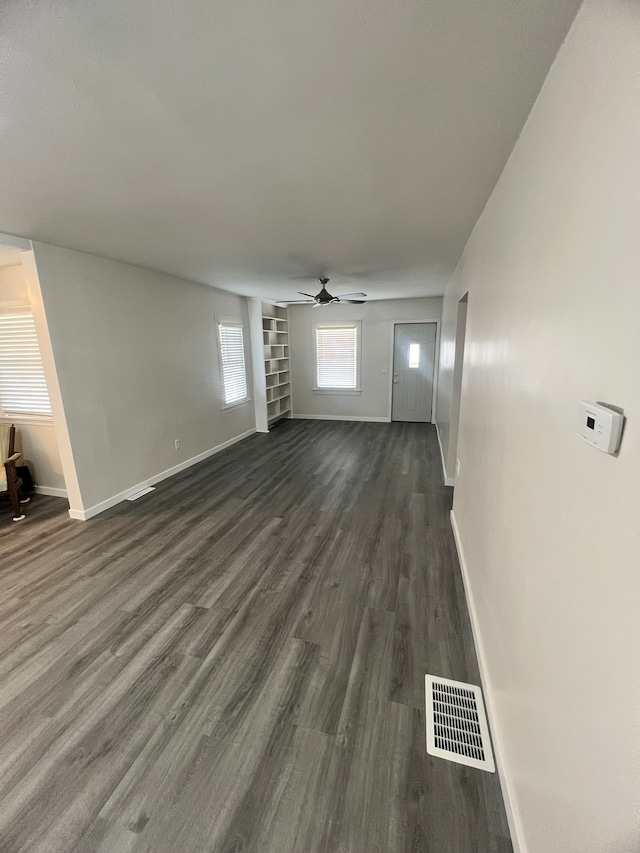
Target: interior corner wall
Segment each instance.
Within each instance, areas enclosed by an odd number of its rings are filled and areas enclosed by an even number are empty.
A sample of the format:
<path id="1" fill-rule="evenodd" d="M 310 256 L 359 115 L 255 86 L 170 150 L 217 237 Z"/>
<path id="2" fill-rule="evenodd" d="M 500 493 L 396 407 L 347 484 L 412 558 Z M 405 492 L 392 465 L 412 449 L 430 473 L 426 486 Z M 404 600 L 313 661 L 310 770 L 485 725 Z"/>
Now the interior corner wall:
<path id="1" fill-rule="evenodd" d="M 453 512 L 462 555 L 467 589 L 509 802 L 521 850 L 530 853 L 629 853 L 640 849 L 638 810 L 640 799 L 640 332 L 640 5 L 622 0 L 586 0 L 561 50 L 506 167 L 474 231 L 444 298 L 438 418 L 446 421 L 452 378 L 452 347 L 458 298 L 469 291 L 467 327 L 458 449 L 462 469 L 456 483 Z M 576 435 L 578 400 L 603 401 L 623 407 L 627 421 L 618 458 L 592 448 Z"/>
<path id="2" fill-rule="evenodd" d="M 251 403 L 223 411 L 223 397 L 215 318 L 240 319 L 247 325 L 246 300 L 240 296 L 140 268 L 41 243 L 34 243 L 35 261 L 57 377 L 79 487 L 80 507 L 71 502 L 72 515 L 87 517 L 119 500 L 136 487 L 254 430 L 255 419 Z M 251 384 L 248 333 L 245 338 L 249 388 Z M 173 444 L 179 438 L 179 450 Z"/>
<path id="3" fill-rule="evenodd" d="M 389 421 L 390 417 L 393 328 L 393 322 L 441 321 L 442 298 L 421 298 L 371 301 L 361 305 L 340 304 L 318 310 L 311 305 L 289 305 L 289 335 L 291 358 L 292 397 L 294 417 L 326 418 Z M 318 394 L 313 392 L 314 379 L 313 326 L 318 320 L 337 323 L 358 320 L 362 321 L 362 392 L 356 395 Z"/>

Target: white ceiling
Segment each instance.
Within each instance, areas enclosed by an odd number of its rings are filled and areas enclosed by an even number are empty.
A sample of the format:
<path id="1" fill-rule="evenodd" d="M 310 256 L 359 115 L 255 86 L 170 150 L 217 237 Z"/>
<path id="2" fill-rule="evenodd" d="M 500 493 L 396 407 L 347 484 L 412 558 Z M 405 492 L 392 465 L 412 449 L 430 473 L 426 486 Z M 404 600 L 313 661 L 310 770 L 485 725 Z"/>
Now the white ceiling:
<path id="1" fill-rule="evenodd" d="M 251 295 L 292 299 L 298 289 L 316 291 L 304 276 L 330 275 L 335 291 L 363 290 L 374 298 L 440 294 L 503 167 L 580 0 L 178 0 L 50 0 L 46 2 L 2 1 L 0 14 L 0 230 L 149 267 Z"/>

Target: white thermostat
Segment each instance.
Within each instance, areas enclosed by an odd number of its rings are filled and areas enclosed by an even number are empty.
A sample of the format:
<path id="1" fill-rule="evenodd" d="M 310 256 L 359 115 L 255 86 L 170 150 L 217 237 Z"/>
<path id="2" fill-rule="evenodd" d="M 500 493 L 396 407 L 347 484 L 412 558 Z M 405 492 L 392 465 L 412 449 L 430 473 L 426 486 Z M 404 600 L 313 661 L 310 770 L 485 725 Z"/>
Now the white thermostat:
<path id="1" fill-rule="evenodd" d="M 591 445 L 609 454 L 614 454 L 618 449 L 621 436 L 624 417 L 621 413 L 602 404 L 580 401 L 578 412 L 579 423 L 578 430 L 578 435 Z"/>

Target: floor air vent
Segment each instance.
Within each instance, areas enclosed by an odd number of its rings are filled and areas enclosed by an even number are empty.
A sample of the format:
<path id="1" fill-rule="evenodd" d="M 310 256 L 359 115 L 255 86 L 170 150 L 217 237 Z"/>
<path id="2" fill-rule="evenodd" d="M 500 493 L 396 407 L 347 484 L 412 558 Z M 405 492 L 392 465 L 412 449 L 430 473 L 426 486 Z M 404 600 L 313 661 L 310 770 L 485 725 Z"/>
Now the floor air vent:
<path id="1" fill-rule="evenodd" d="M 495 769 L 488 727 L 484 707 L 481 688 L 476 686 L 429 675 L 425 676 L 426 693 L 426 720 L 427 752 L 432 755 L 491 772 Z"/>
<path id="2" fill-rule="evenodd" d="M 149 486 L 133 494 L 125 499 L 129 501 L 134 501 L 151 492 L 156 488 Z"/>

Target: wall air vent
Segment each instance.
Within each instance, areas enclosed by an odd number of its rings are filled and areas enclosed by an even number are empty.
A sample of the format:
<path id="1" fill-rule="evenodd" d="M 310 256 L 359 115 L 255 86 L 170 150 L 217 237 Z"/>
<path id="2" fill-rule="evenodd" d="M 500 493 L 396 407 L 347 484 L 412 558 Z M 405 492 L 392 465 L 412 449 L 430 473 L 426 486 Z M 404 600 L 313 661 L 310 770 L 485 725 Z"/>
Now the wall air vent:
<path id="1" fill-rule="evenodd" d="M 444 758 L 448 760 L 491 772 L 495 770 L 490 738 L 485 712 L 481 688 L 476 686 L 430 675 L 425 676 L 426 697 L 426 720 L 427 752 L 432 755 Z"/>

